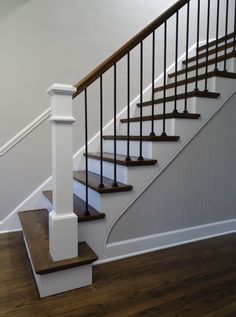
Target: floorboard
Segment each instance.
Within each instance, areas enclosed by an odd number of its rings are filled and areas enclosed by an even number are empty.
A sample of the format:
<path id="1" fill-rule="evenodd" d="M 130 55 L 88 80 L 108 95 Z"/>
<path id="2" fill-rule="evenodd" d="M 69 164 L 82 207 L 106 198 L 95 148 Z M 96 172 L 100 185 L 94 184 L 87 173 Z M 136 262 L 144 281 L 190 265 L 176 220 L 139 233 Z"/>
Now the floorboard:
<path id="1" fill-rule="evenodd" d="M 0 235 L 0 317 L 55 317 L 59 316 L 74 317 L 124 317 L 128 316 L 145 317 L 170 317 L 174 316 L 189 317 L 236 317 L 236 234 L 232 234 L 186 245 L 172 248 L 94 267 L 94 285 L 43 299 L 39 299 L 27 257 L 21 232 Z"/>

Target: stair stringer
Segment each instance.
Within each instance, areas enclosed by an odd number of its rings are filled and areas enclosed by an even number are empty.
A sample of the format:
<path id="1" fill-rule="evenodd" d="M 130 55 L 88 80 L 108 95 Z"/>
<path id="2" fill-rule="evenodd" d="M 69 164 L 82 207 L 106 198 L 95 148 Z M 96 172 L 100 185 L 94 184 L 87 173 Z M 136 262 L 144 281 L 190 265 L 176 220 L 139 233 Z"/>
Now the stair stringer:
<path id="1" fill-rule="evenodd" d="M 133 179 L 134 192 L 110 194 L 106 198 L 105 196 L 101 197 L 101 201 L 100 210 L 106 213 L 106 220 L 97 221 L 96 223 L 83 223 L 79 224 L 79 240 L 86 240 L 99 256 L 99 263 L 102 261 L 109 261 L 107 254 L 107 240 L 112 229 L 118 220 L 129 208 L 135 201 L 158 177 L 186 146 L 217 113 L 232 96 L 236 91 L 234 79 L 216 78 L 212 78 L 212 85 L 215 89 L 214 90 L 221 93 L 221 96 L 217 99 L 211 100 L 204 98 L 198 98 L 194 97 L 195 111 L 201 113 L 201 119 L 190 123 L 189 120 L 176 120 L 175 130 L 177 135 L 180 135 L 181 139 L 180 141 L 171 144 L 166 142 L 159 144 L 149 144 L 152 153 L 152 157 L 158 159 L 158 166 L 144 167 L 140 167 L 133 170 L 130 168 L 128 173 L 130 173 L 129 180 Z M 140 185 L 135 185 L 138 181 Z"/>

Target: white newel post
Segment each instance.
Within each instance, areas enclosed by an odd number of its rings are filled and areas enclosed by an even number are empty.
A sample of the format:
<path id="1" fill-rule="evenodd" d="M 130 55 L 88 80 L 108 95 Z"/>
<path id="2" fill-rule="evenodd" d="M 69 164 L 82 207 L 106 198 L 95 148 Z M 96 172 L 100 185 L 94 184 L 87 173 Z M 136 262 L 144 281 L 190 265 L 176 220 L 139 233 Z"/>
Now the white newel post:
<path id="1" fill-rule="evenodd" d="M 46 92 L 51 96 L 52 118 L 51 116 L 52 129 L 52 167 L 53 189 L 53 209 L 49 216 L 49 251 L 54 261 L 62 260 L 78 256 L 78 226 L 77 217 L 73 212 L 73 162 L 72 158 L 73 154 L 73 131 L 72 131 L 74 119 L 72 109 L 72 96 L 76 89 L 72 86 L 68 85 L 54 84 Z"/>

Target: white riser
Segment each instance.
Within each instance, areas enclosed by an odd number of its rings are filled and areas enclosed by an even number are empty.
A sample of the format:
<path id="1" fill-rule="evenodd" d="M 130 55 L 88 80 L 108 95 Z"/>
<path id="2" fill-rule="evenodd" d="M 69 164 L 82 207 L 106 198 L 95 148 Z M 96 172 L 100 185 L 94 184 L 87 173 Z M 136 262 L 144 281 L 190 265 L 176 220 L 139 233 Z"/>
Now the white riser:
<path id="1" fill-rule="evenodd" d="M 128 169 L 126 166 L 122 166 L 117 164 L 117 181 L 126 184 L 128 184 Z M 108 178 L 113 179 L 114 177 L 114 164 L 109 162 L 104 161 L 103 164 L 103 175 Z M 89 158 L 88 161 L 88 167 L 89 171 L 93 172 L 97 174 L 100 174 L 100 161 L 98 160 L 93 159 Z"/>
<path id="2" fill-rule="evenodd" d="M 180 143 L 180 141 L 174 142 L 159 142 L 143 141 L 142 146 L 142 153 L 143 157 L 152 159 L 156 159 L 159 161 L 161 155 L 166 152 L 166 148 L 173 148 Z M 199 125 L 201 120 L 197 120 L 173 119 L 173 129 L 175 130 L 175 134 L 180 136 L 182 141 L 183 137 L 181 134 L 187 129 L 191 132 L 196 129 Z M 130 141 L 130 155 L 135 156 L 139 156 L 140 145 L 140 141 Z M 117 153 L 119 154 L 126 155 L 127 141 L 117 141 Z M 105 140 L 104 145 L 104 151 L 112 153 L 114 148 L 114 143 L 110 140 Z"/>
<path id="3" fill-rule="evenodd" d="M 101 195 L 97 192 L 94 190 L 90 188 L 88 188 L 89 204 L 94 208 L 99 211 L 102 211 L 101 206 Z M 76 195 L 85 201 L 86 193 L 86 186 L 75 180 L 73 180 L 73 190 Z"/>
<path id="4" fill-rule="evenodd" d="M 130 135 L 139 135 L 140 131 L 140 122 L 131 122 L 130 125 Z M 174 122 L 172 122 L 176 119 L 167 119 L 166 122 L 166 133 L 169 135 L 174 135 Z M 156 134 L 157 135 L 161 135 L 161 134 L 163 130 L 163 120 L 155 120 L 154 123 L 154 130 Z M 143 135 L 147 136 L 150 135 L 151 129 L 151 121 L 145 121 L 142 123 L 142 127 Z M 127 135 L 127 123 L 121 123 L 119 130 L 119 134 L 122 135 Z"/>
<path id="5" fill-rule="evenodd" d="M 140 174 L 143 168 L 146 174 L 150 169 L 156 169 L 158 165 L 144 166 L 132 166 L 126 167 L 128 166 L 122 166 L 117 164 L 117 181 L 122 183 L 124 184 L 128 184 L 133 185 L 135 180 L 137 176 L 137 173 Z M 114 164 L 109 162 L 104 162 L 103 165 L 103 175 L 108 178 L 113 179 L 114 177 Z M 100 161 L 92 159 L 89 159 L 89 171 L 96 172 L 94 173 L 99 173 L 100 169 Z"/>

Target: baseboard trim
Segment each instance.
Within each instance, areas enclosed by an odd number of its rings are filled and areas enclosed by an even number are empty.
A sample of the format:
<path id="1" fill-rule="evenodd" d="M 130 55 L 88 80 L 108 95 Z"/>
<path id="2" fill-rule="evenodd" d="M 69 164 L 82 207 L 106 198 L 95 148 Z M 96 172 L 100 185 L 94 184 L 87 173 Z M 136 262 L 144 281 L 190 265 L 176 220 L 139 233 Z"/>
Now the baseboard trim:
<path id="1" fill-rule="evenodd" d="M 14 232 L 22 230 L 20 222 L 18 216 L 18 212 L 26 210 L 34 209 L 38 209 L 46 205 L 42 203 L 45 199 L 43 195 L 42 196 L 42 191 L 46 189 L 50 184 L 52 180 L 52 177 L 50 177 L 43 183 L 34 191 L 22 202 L 10 213 L 1 221 L 0 222 L 0 234 L 5 233 Z"/>
<path id="2" fill-rule="evenodd" d="M 156 234 L 143 237 L 136 238 L 123 241 L 112 243 L 107 244 L 106 249 L 107 253 L 106 259 L 97 262 L 93 265 L 97 265 L 126 258 L 150 252 L 172 247 L 193 242 L 211 238 L 236 232 L 236 219 L 227 220 L 193 227 L 192 227 Z"/>
<path id="3" fill-rule="evenodd" d="M 20 227 L 19 229 L 7 230 L 0 231 L 0 234 L 12 233 L 17 232 L 23 231 L 22 230 Z"/>

